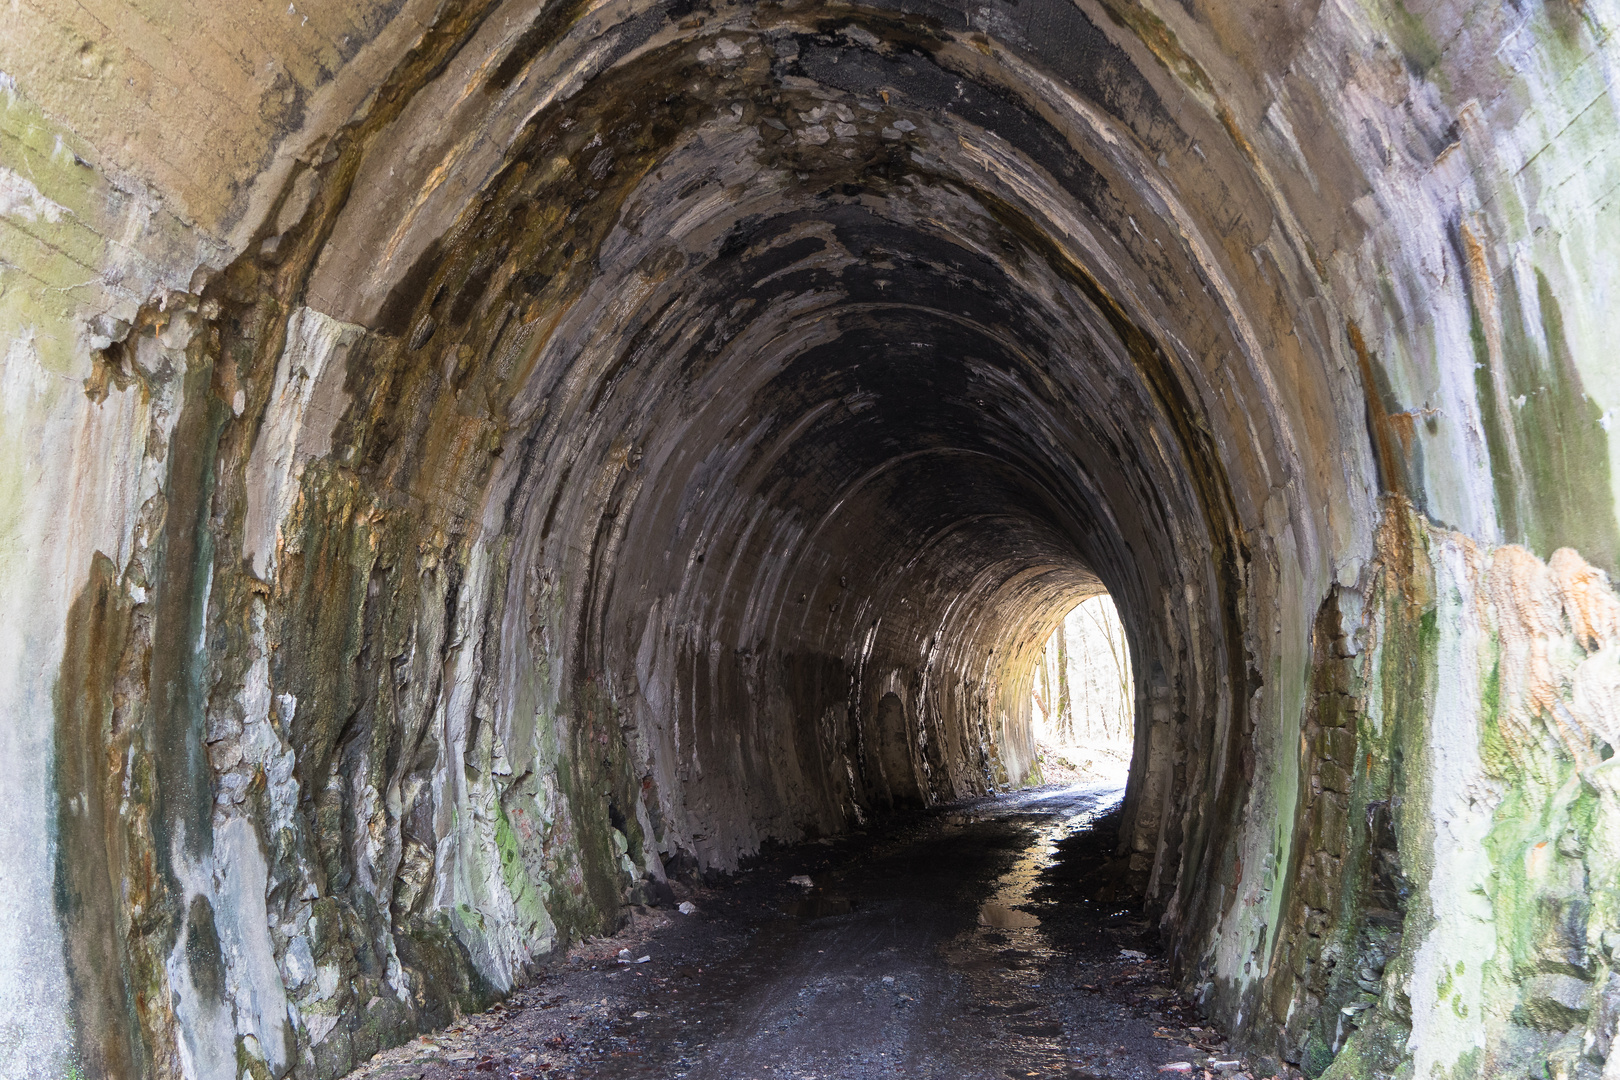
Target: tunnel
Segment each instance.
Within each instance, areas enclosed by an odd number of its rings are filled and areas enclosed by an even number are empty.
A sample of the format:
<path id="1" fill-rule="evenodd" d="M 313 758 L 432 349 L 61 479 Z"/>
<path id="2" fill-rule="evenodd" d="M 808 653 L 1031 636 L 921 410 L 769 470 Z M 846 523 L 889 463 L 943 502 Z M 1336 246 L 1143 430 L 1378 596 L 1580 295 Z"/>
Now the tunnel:
<path id="1" fill-rule="evenodd" d="M 0 16 L 0 374 L 4 609 L 0 616 L 0 1077 L 325 1078 L 526 987 L 572 945 L 672 900 L 671 882 L 732 874 L 762 852 L 1046 782 L 1030 724 L 1034 672 L 1048 637 L 1078 602 L 1109 595 L 1129 641 L 1136 729 L 1109 872 L 1154 930 L 1178 989 L 1271 1068 L 1313 1078 L 1620 1077 L 1620 922 L 1620 608 L 1612 440 L 1620 140 L 1613 6 L 1572 0 L 1215 3 L 1204 0 L 370 0 L 219 8 L 175 0 L 29 1 Z"/>

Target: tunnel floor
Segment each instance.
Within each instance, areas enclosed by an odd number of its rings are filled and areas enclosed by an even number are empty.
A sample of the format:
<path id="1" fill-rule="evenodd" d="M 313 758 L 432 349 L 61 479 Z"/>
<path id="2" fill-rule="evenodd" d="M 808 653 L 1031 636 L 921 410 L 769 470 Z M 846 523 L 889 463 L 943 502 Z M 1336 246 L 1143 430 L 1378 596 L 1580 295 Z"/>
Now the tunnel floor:
<path id="1" fill-rule="evenodd" d="M 676 888 L 698 908 L 691 916 L 660 912 L 638 918 L 618 936 L 587 942 L 504 1005 L 372 1059 L 352 1080 L 555 1077 L 840 1080 L 871 1077 L 1026 1078 L 1245 1077 L 1246 1064 L 1222 1053 L 1224 1042 L 1171 987 L 1148 922 L 1127 898 L 1115 896 L 1117 869 L 1111 858 L 1122 790 L 1104 785 L 1039 788 L 888 820 L 856 836 L 804 844 L 762 856 L 719 884 Z"/>

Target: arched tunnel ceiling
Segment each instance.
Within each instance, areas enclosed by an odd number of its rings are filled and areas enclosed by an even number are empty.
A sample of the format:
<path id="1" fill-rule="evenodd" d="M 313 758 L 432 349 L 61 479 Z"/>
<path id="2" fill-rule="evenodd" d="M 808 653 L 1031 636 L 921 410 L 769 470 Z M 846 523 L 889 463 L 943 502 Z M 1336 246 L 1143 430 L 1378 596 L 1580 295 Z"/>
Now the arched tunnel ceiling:
<path id="1" fill-rule="evenodd" d="M 1293 530 L 1288 565 L 1317 579 L 1331 571 L 1317 535 L 1366 528 L 1373 488 L 1361 401 L 1351 398 L 1349 439 L 1301 440 L 1301 422 L 1336 431 L 1344 342 L 1332 329 L 1310 246 L 1194 65 L 1168 42 L 1060 2 L 968 11 L 773 5 L 682 11 L 628 4 L 518 18 L 491 13 L 385 121 L 370 117 L 291 178 L 251 257 L 226 275 L 225 336 L 277 368 L 244 472 L 242 553 L 286 610 L 351 608 L 358 583 L 325 568 L 347 547 L 373 551 L 371 593 L 397 591 L 414 543 L 450 563 L 449 618 L 484 651 L 466 746 L 492 724 L 499 774 L 525 777 L 570 759 L 551 729 L 575 738 L 572 784 L 603 789 L 619 829 L 633 803 L 663 852 L 725 867 L 765 840 L 838 829 L 875 811 L 986 790 L 1034 775 L 1027 711 L 1031 660 L 1073 602 L 1108 587 L 1125 611 L 1148 697 L 1172 697 L 1188 724 L 1180 767 L 1140 740 L 1134 799 L 1154 803 L 1173 766 L 1196 776 L 1189 862 L 1173 873 L 1179 904 L 1202 912 L 1209 886 L 1196 864 L 1228 832 L 1254 766 L 1232 694 L 1264 686 L 1245 594 L 1279 527 Z M 302 787 L 318 792 L 365 758 L 353 735 L 315 712 L 293 723 Z M 1175 866 L 1184 840 L 1157 838 L 1163 811 L 1135 807 L 1151 868 Z M 261 333 L 266 290 L 300 307 L 285 341 Z M 907 733 L 874 728 L 879 696 L 902 698 Z M 298 699 L 331 692 L 292 665 L 286 679 Z M 588 770 L 577 743 L 612 745 Z M 592 904 L 613 905 L 598 875 Z"/>
<path id="2" fill-rule="evenodd" d="M 1069 4 L 1014 13 L 772 7 L 669 17 L 662 9 L 604 6 L 562 33 L 544 19 L 521 34 L 493 19 L 366 153 L 307 282 L 311 307 L 403 342 L 444 370 L 417 375 L 420 393 L 472 379 L 504 444 L 539 447 L 545 463 L 510 454 L 493 471 L 528 517 L 558 515 L 563 478 L 621 452 L 638 460 L 633 489 L 677 506 L 650 511 L 633 496 L 621 531 L 638 539 L 679 524 L 676 550 L 660 539 L 629 553 L 636 568 L 709 557 L 709 545 L 749 538 L 687 591 L 713 603 L 713 574 L 747 594 L 750 568 L 769 562 L 783 596 L 809 592 L 784 576 L 784 547 L 822 545 L 812 580 L 852 562 L 881 576 L 938 529 L 966 530 L 952 552 L 1004 566 L 1057 561 L 1103 573 L 1132 602 L 1165 588 L 1175 550 L 1229 546 L 1239 510 L 1214 433 L 1270 488 L 1286 489 L 1294 441 L 1260 354 L 1278 343 L 1239 295 L 1264 273 L 1230 268 L 1178 186 L 1232 214 L 1266 218 L 1268 205 L 1228 136 L 1210 123 L 1190 133 L 1170 119 L 1193 96 Z M 388 463 L 445 482 L 442 460 Z M 419 453 L 424 448 L 380 441 L 368 453 Z M 686 529 L 694 511 L 721 535 Z"/>
<path id="3" fill-rule="evenodd" d="M 1574 881 L 1568 834 L 1610 814 L 1602 753 L 1613 745 L 1616 523 L 1608 426 L 1620 389 L 1608 352 L 1620 118 L 1608 101 L 1611 18 L 1590 5 L 1133 3 L 1128 0 L 737 4 L 409 0 L 269 12 L 102 0 L 12 16 L 0 41 L 0 220 L 21 253 L 0 252 L 6 439 L 28 481 L 0 491 L 10 542 L 0 648 L 25 675 L 0 677 L 0 761 L 19 762 L 0 791 L 0 861 L 26 882 L 0 922 L 0 1009 L 21 1008 L 9 984 L 45 987 L 36 1057 L 106 1075 L 152 1075 L 184 1045 L 203 1072 L 234 1069 L 239 1035 L 277 1076 L 296 1060 L 334 1076 L 383 1042 L 492 1000 L 569 939 L 602 931 L 676 867 L 727 869 L 768 842 L 836 832 L 881 814 L 1034 781 L 1029 665 L 1073 602 L 1108 589 L 1129 630 L 1139 718 L 1118 865 L 1155 915 L 1185 988 L 1291 1063 L 1340 1044 L 1352 970 L 1403 983 L 1376 1008 L 1378 1046 L 1428 1075 L 1487 1045 L 1529 1054 L 1514 1017 L 1558 1015 L 1571 1047 L 1596 1006 L 1543 1006 L 1548 975 L 1602 984 L 1598 937 L 1565 959 L 1492 953 L 1446 912 L 1520 927 L 1500 942 L 1558 939 L 1545 880 L 1482 887 L 1554 840 Z M 1428 990 L 1442 958 L 1474 997 L 1470 1015 Z M 187 948 L 214 940 L 219 976 L 190 974 Z M 1540 830 L 1491 817 L 1511 792 Z M 1578 773 L 1600 808 L 1560 795 Z"/>
<path id="4" fill-rule="evenodd" d="M 1261 364 L 1272 338 L 1240 303 L 1241 288 L 1165 176 L 1191 169 L 1197 194 L 1263 212 L 1264 196 L 1238 164 L 1223 178 L 1121 49 L 1072 6 L 1050 5 L 1058 29 L 1026 57 L 948 13 L 778 7 L 672 20 L 659 10 L 603 7 L 540 50 L 541 31 L 510 34 L 454 60 L 367 149 L 307 279 L 306 302 L 329 317 L 371 329 L 393 379 L 350 378 L 351 414 L 376 424 L 339 435 L 377 476 L 450 514 L 480 506 L 485 527 L 517 536 L 507 604 L 517 606 L 542 566 L 565 595 L 557 648 L 571 680 L 624 680 L 663 633 L 693 652 L 836 657 L 857 670 L 875 656 L 928 669 L 943 638 L 951 678 L 1018 686 L 1034 646 L 1071 602 L 1109 581 L 1131 612 L 1170 592 L 1220 611 L 1237 585 L 1240 509 L 1216 432 L 1269 497 L 1292 441 Z M 753 844 L 760 815 L 807 813 L 785 792 L 779 809 L 690 831 Z M 1241 644 L 1216 643 L 1241 681 Z M 535 660 L 518 649 L 505 662 L 520 672 Z M 1217 158 L 1237 152 L 1216 128 Z M 1025 768 L 1014 736 L 1010 776 Z M 438 442 L 453 409 L 458 433 Z"/>

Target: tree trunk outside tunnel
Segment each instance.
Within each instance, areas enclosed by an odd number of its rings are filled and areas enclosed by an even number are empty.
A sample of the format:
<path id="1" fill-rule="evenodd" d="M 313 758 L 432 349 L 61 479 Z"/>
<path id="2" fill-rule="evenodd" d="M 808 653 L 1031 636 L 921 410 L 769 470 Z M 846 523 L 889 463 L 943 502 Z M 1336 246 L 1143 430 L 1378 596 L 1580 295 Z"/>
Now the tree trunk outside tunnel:
<path id="1" fill-rule="evenodd" d="M 1104 594 L 1084 601 L 1068 611 L 1049 637 L 1038 661 L 1032 702 L 1038 741 L 1043 747 L 1043 773 L 1051 773 L 1050 779 L 1105 775 L 1122 779 L 1132 753 L 1135 713 L 1132 667 L 1123 627 L 1112 599 Z"/>

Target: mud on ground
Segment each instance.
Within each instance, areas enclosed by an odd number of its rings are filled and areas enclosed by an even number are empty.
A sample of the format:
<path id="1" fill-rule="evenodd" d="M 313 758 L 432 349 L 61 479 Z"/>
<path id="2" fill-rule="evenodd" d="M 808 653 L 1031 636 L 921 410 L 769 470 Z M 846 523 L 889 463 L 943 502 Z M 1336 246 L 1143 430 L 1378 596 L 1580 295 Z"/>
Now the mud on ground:
<path id="1" fill-rule="evenodd" d="M 380 1055 L 350 1080 L 526 1080 L 543 1077 L 839 1080 L 899 1076 L 961 1080 L 1045 1077 L 1093 1080 L 1254 1080 L 1254 1071 L 1173 987 L 1149 923 L 1119 889 L 1118 869 L 1111 859 L 1120 790 L 1095 786 L 1039 789 L 907 816 L 850 837 L 809 843 L 763 855 L 727 880 L 672 882 L 695 913 L 656 910 L 635 915 L 619 935 L 583 943 L 504 1005 Z"/>

